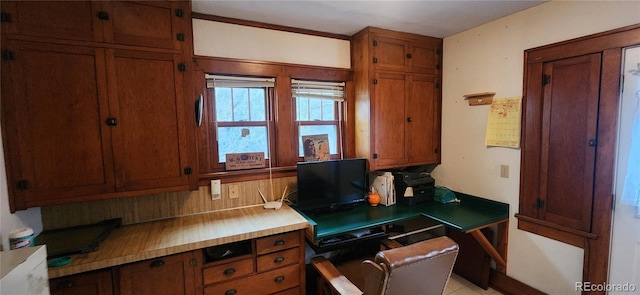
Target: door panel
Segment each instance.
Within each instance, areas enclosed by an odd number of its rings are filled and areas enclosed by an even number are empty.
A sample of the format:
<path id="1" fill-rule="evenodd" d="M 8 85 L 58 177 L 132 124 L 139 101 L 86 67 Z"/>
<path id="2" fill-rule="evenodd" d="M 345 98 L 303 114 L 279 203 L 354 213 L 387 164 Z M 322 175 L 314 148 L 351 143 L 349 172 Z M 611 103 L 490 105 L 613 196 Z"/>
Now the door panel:
<path id="1" fill-rule="evenodd" d="M 182 97 L 182 73 L 178 71 L 179 56 L 170 54 L 115 50 L 109 50 L 108 54 L 109 66 L 108 72 L 112 116 L 117 119 L 118 125 L 113 128 L 113 141 L 116 170 L 117 190 L 135 190 L 176 186 L 186 184 L 188 178 L 183 172 L 186 160 L 185 149 L 181 144 L 181 138 L 185 133 L 184 113 L 181 107 Z"/>
<path id="2" fill-rule="evenodd" d="M 109 113 L 106 101 L 106 84 L 104 54 L 102 50 L 87 47 L 51 45 L 26 42 L 7 42 L 6 47 L 14 52 L 15 60 L 3 62 L 3 87 L 10 85 L 8 92 L 3 92 L 3 127 L 7 128 L 7 161 L 11 167 L 9 173 L 11 181 L 28 180 L 28 188 L 15 191 L 17 210 L 25 205 L 40 205 L 75 196 L 109 192 L 113 191 L 113 169 L 109 141 L 110 131 L 103 122 Z M 15 181 L 11 186 L 15 189 Z"/>
<path id="3" fill-rule="evenodd" d="M 436 80 L 435 76 L 417 75 L 412 75 L 410 79 L 410 93 L 406 107 L 407 121 L 407 143 L 409 162 L 416 164 L 434 163 L 438 162 L 438 153 L 436 152 L 439 135 L 439 117 L 437 116 L 438 100 L 437 92 L 435 86 Z"/>
<path id="4" fill-rule="evenodd" d="M 373 48 L 373 57 L 378 60 L 373 64 L 376 70 L 386 70 L 407 71 L 409 61 L 406 55 L 408 52 L 408 42 L 404 40 L 388 38 L 373 35 L 372 39 L 376 42 Z"/>
<path id="5" fill-rule="evenodd" d="M 541 197 L 545 203 L 540 213 L 541 219 L 589 232 L 591 225 L 591 208 L 593 200 L 593 177 L 595 169 L 595 156 L 597 141 L 597 122 L 599 97 L 600 53 L 547 63 L 543 67 L 544 74 L 551 77 L 550 83 L 545 87 L 543 100 L 542 165 Z"/>
<path id="6" fill-rule="evenodd" d="M 377 154 L 377 159 L 373 159 L 377 167 L 405 163 L 407 162 L 405 151 L 406 138 L 405 129 L 406 120 L 405 115 L 406 75 L 402 74 L 380 73 L 376 74 L 377 83 L 375 86 L 375 98 L 373 114 L 373 130 L 375 130 L 374 147 L 374 153 Z"/>

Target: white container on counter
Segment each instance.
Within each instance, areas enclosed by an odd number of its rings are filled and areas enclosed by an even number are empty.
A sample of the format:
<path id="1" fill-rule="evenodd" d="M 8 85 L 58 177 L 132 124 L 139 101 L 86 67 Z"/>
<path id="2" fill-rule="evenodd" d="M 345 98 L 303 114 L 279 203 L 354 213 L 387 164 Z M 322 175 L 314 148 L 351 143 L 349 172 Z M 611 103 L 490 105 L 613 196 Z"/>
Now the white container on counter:
<path id="1" fill-rule="evenodd" d="M 31 247 L 35 245 L 34 240 L 34 233 L 33 229 L 29 227 L 21 228 L 10 232 L 8 236 L 11 250 L 27 247 Z"/>

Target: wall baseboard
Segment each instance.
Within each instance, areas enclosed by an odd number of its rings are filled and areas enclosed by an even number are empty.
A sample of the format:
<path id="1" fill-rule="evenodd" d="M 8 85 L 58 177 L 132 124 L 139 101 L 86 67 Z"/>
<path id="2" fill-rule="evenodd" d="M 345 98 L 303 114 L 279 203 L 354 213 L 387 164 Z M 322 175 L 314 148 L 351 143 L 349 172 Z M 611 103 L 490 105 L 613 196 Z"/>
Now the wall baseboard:
<path id="1" fill-rule="evenodd" d="M 540 291 L 515 279 L 493 269 L 491 269 L 489 281 L 489 286 L 494 289 L 504 294 L 509 295 L 546 295 L 546 293 Z"/>

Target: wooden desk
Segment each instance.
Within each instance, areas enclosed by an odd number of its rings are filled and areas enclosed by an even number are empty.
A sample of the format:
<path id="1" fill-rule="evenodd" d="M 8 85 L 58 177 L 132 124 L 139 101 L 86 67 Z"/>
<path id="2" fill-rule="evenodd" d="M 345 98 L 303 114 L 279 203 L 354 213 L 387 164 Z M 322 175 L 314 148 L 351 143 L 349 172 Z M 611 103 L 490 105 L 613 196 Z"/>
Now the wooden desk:
<path id="1" fill-rule="evenodd" d="M 446 226 L 472 235 L 487 253 L 496 263 L 497 270 L 506 274 L 509 209 L 509 204 L 486 199 L 461 193 L 455 192 L 460 202 L 444 204 L 436 202 L 427 202 L 413 206 L 409 206 L 398 204 L 388 207 L 381 205 L 374 207 L 365 204 L 359 205 L 350 210 L 318 215 L 300 212 L 309 222 L 310 226 L 305 231 L 307 239 L 314 241 L 351 232 L 384 225 L 421 216 L 427 217 L 442 223 Z M 497 239 L 497 250 L 485 237 L 479 230 L 496 224 L 498 228 Z"/>

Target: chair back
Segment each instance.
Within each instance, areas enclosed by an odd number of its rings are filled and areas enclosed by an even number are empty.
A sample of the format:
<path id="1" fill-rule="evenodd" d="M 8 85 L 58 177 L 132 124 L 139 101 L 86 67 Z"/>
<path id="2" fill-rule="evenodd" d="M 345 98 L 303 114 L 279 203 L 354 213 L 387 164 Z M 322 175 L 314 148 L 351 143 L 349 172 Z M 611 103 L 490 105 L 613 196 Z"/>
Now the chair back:
<path id="1" fill-rule="evenodd" d="M 365 282 L 363 293 L 367 295 L 430 295 L 443 294 L 458 253 L 458 245 L 448 237 L 440 237 L 423 241 L 411 245 L 378 252 L 373 261 L 367 260 L 362 263 L 362 272 Z"/>

